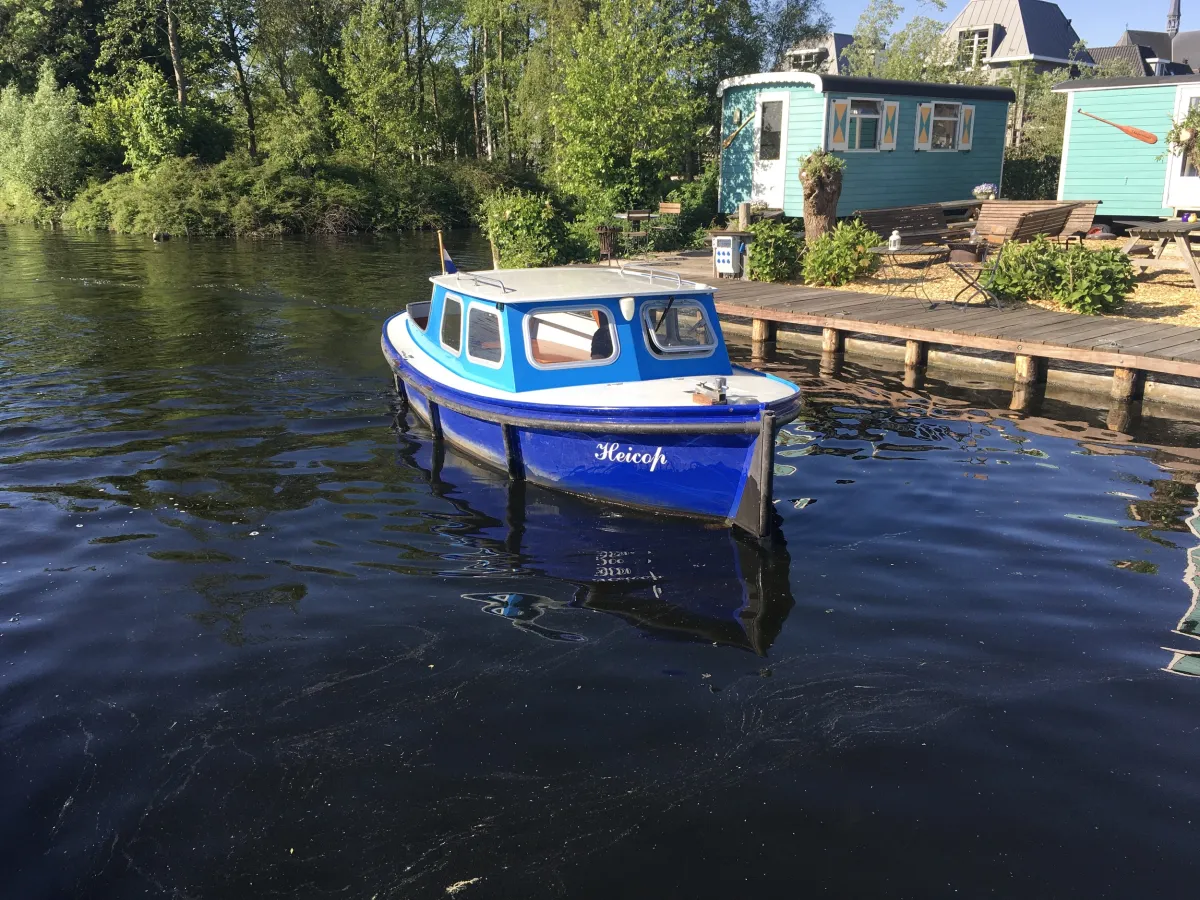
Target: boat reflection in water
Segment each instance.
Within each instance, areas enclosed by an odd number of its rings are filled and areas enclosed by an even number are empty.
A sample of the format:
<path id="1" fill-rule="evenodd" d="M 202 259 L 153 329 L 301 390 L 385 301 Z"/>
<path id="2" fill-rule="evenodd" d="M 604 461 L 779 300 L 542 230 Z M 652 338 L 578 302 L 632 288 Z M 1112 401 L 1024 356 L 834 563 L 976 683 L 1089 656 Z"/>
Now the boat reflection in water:
<path id="1" fill-rule="evenodd" d="M 1191 593 L 1192 597 L 1190 606 L 1175 628 L 1175 633 L 1184 637 L 1200 638 L 1200 545 L 1196 545 L 1187 550 L 1187 565 L 1183 579 Z M 1174 648 L 1164 647 L 1163 649 L 1172 654 L 1172 658 L 1164 667 L 1164 671 L 1191 677 L 1200 677 L 1200 649 L 1179 650 Z M 1185 521 L 1191 536 L 1200 541 L 1200 500 Z"/>
<path id="2" fill-rule="evenodd" d="M 482 611 L 535 635 L 552 640 L 583 641 L 587 638 L 568 629 L 571 609 L 599 611 L 619 617 L 655 639 L 717 643 L 766 655 L 794 604 L 789 581 L 790 559 L 779 529 L 770 541 L 757 541 L 711 523 L 665 518 L 610 507 L 505 478 L 436 443 L 401 433 L 401 454 L 428 477 L 433 492 L 453 504 L 462 515 L 451 526 L 458 541 L 485 553 L 471 568 L 484 568 L 491 581 L 539 576 L 535 587 L 558 595 L 523 592 L 465 593 L 463 598 L 479 604 Z M 470 552 L 457 555 L 458 560 L 472 560 Z"/>

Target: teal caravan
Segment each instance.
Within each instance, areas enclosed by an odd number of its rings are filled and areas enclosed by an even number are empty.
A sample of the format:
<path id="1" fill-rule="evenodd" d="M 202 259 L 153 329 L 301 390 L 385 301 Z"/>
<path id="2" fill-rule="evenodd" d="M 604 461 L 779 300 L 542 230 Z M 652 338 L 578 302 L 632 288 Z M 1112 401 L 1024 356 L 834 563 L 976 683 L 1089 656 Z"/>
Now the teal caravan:
<path id="1" fill-rule="evenodd" d="M 859 209 L 900 206 L 969 199 L 975 185 L 1001 182 L 1009 105 L 1015 96 L 1009 88 L 911 82 L 795 72 L 771 72 L 725 79 L 717 88 L 722 101 L 720 208 L 724 214 L 735 212 L 739 203 L 748 201 L 782 210 L 790 218 L 804 215 L 799 171 L 801 160 L 815 149 L 825 148 L 847 161 L 837 215 L 846 216 Z"/>
<path id="2" fill-rule="evenodd" d="M 1101 78 L 1059 83 L 1052 89 L 1068 97 L 1058 191 L 1058 200 L 1101 200 L 1104 217 L 1164 218 L 1185 212 L 1200 212 L 1200 172 L 1182 157 L 1169 153 L 1165 138 L 1175 119 L 1182 118 L 1190 107 L 1200 103 L 1200 75 L 1129 78 Z"/>

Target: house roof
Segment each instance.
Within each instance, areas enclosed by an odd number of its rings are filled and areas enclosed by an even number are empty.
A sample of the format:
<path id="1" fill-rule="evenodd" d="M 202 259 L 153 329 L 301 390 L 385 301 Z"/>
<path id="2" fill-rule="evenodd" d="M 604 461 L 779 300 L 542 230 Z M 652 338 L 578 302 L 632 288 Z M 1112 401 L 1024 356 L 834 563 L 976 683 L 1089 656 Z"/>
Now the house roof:
<path id="1" fill-rule="evenodd" d="M 1188 64 L 1193 70 L 1200 66 L 1200 31 L 1180 31 L 1173 40 L 1170 59 L 1179 64 Z"/>
<path id="2" fill-rule="evenodd" d="M 1153 77 L 1127 77 L 1076 79 L 1060 82 L 1051 88 L 1055 92 L 1102 90 L 1129 87 L 1144 87 L 1193 83 L 1200 83 L 1200 74 Z"/>
<path id="3" fill-rule="evenodd" d="M 1040 0 L 971 0 L 951 23 L 946 32 L 949 36 L 962 30 L 995 26 L 988 62 L 1016 61 L 1030 59 L 1063 63 L 1072 61 L 1072 52 L 1080 40 L 1078 35 L 1057 4 Z M 1092 59 L 1084 52 L 1076 54 L 1075 61 L 1089 63 Z"/>
<path id="4" fill-rule="evenodd" d="M 1124 69 L 1130 75 L 1136 75 L 1147 76 L 1152 74 L 1152 69 L 1146 64 L 1141 47 L 1133 45 L 1117 45 L 1108 47 L 1093 47 L 1088 49 L 1089 54 L 1094 62 L 1098 65 L 1105 65 L 1115 70 Z"/>
<path id="5" fill-rule="evenodd" d="M 958 85 L 882 79 L 800 72 L 769 72 L 728 78 L 720 82 L 717 89 L 718 96 L 722 96 L 726 89 L 740 86 L 774 84 L 809 84 L 818 92 L 838 92 L 895 95 L 970 100 L 987 100 L 1003 102 L 1015 102 L 1015 94 L 1011 88 L 990 86 Z"/>
<path id="6" fill-rule="evenodd" d="M 1126 30 L 1117 41 L 1117 46 L 1143 46 L 1149 48 L 1152 58 L 1172 59 L 1172 43 L 1171 36 L 1165 32 L 1133 30 Z"/>

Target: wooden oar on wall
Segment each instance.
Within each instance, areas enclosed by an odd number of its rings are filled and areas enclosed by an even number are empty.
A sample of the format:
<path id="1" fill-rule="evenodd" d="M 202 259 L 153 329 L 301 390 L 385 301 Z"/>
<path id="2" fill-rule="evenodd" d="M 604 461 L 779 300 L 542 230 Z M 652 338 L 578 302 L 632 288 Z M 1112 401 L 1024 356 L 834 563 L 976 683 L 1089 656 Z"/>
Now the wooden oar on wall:
<path id="1" fill-rule="evenodd" d="M 744 120 L 726 139 L 722 145 L 722 150 L 729 148 L 733 141 L 742 129 L 746 127 L 755 116 L 757 112 L 754 112 L 747 116 Z"/>
<path id="2" fill-rule="evenodd" d="M 1152 145 L 1157 143 L 1158 139 L 1156 135 L 1141 129 L 1131 126 L 1121 125 L 1086 112 L 1081 109 L 1077 109 L 1078 113 L 1118 129 L 1137 140 Z"/>

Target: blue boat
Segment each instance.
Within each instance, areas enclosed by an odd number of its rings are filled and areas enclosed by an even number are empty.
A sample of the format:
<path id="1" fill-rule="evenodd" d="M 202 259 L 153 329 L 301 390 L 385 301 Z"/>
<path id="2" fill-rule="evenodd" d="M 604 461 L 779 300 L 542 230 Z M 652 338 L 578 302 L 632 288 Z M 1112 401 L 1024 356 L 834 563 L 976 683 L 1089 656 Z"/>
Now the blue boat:
<path id="1" fill-rule="evenodd" d="M 678 274 L 629 265 L 609 268 L 571 267 L 455 273 L 434 277 L 431 301 L 414 303 L 384 323 L 381 345 L 409 409 L 441 439 L 515 479 L 621 505 L 718 521 L 763 538 L 774 528 L 772 497 L 775 433 L 800 413 L 800 388 L 784 379 L 730 364 L 709 285 L 683 280 Z"/>

